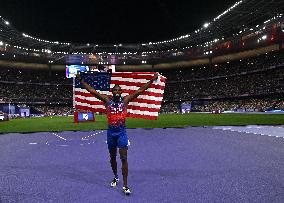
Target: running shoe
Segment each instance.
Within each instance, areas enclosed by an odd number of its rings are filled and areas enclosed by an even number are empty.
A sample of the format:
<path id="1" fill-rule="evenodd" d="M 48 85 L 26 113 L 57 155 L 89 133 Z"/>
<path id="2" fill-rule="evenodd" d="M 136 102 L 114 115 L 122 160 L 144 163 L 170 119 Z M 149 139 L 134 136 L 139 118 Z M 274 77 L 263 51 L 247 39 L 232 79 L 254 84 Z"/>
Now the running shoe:
<path id="1" fill-rule="evenodd" d="M 116 187 L 119 180 L 120 179 L 115 177 L 112 181 L 111 183 L 111 187 Z"/>
<path id="2" fill-rule="evenodd" d="M 122 190 L 125 195 L 130 195 L 131 193 L 130 189 L 128 188 L 130 187 L 123 187 L 123 189 Z"/>

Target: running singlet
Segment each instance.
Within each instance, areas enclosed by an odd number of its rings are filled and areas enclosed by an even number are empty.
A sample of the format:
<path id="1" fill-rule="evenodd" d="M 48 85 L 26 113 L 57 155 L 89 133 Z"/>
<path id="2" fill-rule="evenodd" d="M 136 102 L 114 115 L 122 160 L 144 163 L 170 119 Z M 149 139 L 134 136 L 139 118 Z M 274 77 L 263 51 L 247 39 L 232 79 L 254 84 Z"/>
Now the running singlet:
<path id="1" fill-rule="evenodd" d="M 108 126 L 110 130 L 120 131 L 125 129 L 125 123 L 127 112 L 126 106 L 125 105 L 123 101 L 123 97 L 120 97 L 119 102 L 115 103 L 112 99 L 112 97 L 109 101 L 106 106 L 106 112 L 108 120 Z"/>

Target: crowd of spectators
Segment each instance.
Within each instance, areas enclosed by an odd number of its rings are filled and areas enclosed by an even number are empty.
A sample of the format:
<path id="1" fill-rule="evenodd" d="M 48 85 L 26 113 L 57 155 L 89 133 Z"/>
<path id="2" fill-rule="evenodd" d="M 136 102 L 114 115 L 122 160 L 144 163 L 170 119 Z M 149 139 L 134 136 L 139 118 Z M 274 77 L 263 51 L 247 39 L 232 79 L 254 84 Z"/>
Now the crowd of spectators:
<path id="1" fill-rule="evenodd" d="M 266 54 L 239 60 L 233 61 L 229 61 L 222 63 L 198 66 L 185 68 L 181 68 L 172 70 L 165 70 L 160 72 L 167 77 L 170 82 L 183 82 L 195 80 L 205 79 L 219 77 L 223 77 L 234 76 L 243 73 L 258 71 L 263 71 L 275 68 L 277 66 L 280 64 L 284 64 L 284 51 L 277 51 L 271 52 Z"/>
<path id="2" fill-rule="evenodd" d="M 160 110 L 160 113 L 180 113 L 180 104 L 176 103 L 166 103 L 168 104 L 163 104 Z"/>
<path id="3" fill-rule="evenodd" d="M 0 83 L 0 93 L 2 100 L 9 102 L 38 102 L 55 103 L 53 102 L 66 103 L 72 101 L 73 89 L 72 85 L 67 85 L 61 84 L 53 85 L 39 84 L 41 85 L 29 84 L 6 83 Z"/>
<path id="4" fill-rule="evenodd" d="M 166 76 L 168 79 L 165 91 L 165 100 L 169 101 L 173 101 L 208 98 L 221 98 L 256 95 L 265 95 L 275 93 L 284 93 L 284 52 L 276 52 L 273 54 L 271 53 L 252 58 L 245 59 L 238 61 L 223 64 L 219 64 L 203 67 L 192 67 L 188 69 L 182 69 L 170 71 L 163 71 L 162 74 Z"/>
<path id="5" fill-rule="evenodd" d="M 161 110 L 162 113 L 180 111 L 180 103 L 186 101 L 202 100 L 207 99 L 212 101 L 204 105 L 193 106 L 193 110 L 198 111 L 210 111 L 213 109 L 227 110 L 238 109 L 256 109 L 260 110 L 272 107 L 276 107 L 283 108 L 283 100 L 278 101 L 273 99 L 266 99 L 244 100 L 232 101 L 233 98 L 245 97 L 254 98 L 267 97 L 267 95 L 279 95 L 284 94 L 284 55 L 283 51 L 278 51 L 254 57 L 220 64 L 214 64 L 198 67 L 194 67 L 163 71 L 159 71 L 168 78 L 164 96 L 164 101 Z M 65 78 L 65 70 L 57 71 L 40 70 L 19 68 L 10 68 L 0 67 L 0 102 L 26 103 L 30 105 L 34 103 L 42 103 L 46 106 L 37 106 L 38 110 L 43 112 L 48 115 L 67 114 L 71 111 L 73 92 L 72 80 Z M 58 104 L 58 106 L 52 106 L 49 104 Z M 65 108 L 62 104 L 66 104 Z"/>
<path id="6" fill-rule="evenodd" d="M 272 99 L 265 98 L 261 99 L 253 99 L 225 100 L 213 101 L 215 100 L 197 101 L 199 102 L 191 101 L 186 102 L 190 104 L 191 104 L 191 108 L 190 112 L 263 112 L 271 110 L 284 110 L 284 97 L 280 98 L 276 98 Z M 164 113 L 180 113 L 181 111 L 181 103 L 177 102 L 173 103 L 174 102 L 169 102 L 169 103 L 162 105 L 161 111 L 159 112 Z"/>
<path id="7" fill-rule="evenodd" d="M 280 98 L 276 99 L 247 99 L 243 100 L 225 101 L 209 101 L 202 104 L 193 105 L 192 110 L 194 112 L 209 112 L 218 111 L 223 112 L 227 111 L 240 112 L 262 112 L 270 110 L 284 110 L 284 98 Z"/>
<path id="8" fill-rule="evenodd" d="M 66 78 L 66 74 L 65 71 L 54 71 L 56 70 L 51 71 L 44 69 L 39 69 L 19 68 L 21 67 L 15 68 L 10 68 L 0 67 L 0 81 L 18 82 L 31 83 L 47 83 L 58 84 L 56 83 L 63 84 L 72 84 L 72 82 L 70 79 Z"/>
<path id="9" fill-rule="evenodd" d="M 214 98 L 223 98 L 243 96 L 263 95 L 275 93 L 284 93 L 284 86 L 283 82 L 284 74 L 284 70 L 281 66 L 281 68 L 277 68 L 266 71 L 262 71 L 253 73 L 241 74 L 233 76 L 226 77 L 222 77 L 207 79 L 195 80 L 183 82 L 168 83 L 165 89 L 165 99 L 169 101 L 187 100 L 191 99 Z"/>
<path id="10" fill-rule="evenodd" d="M 69 106 L 65 106 L 47 105 L 36 105 L 32 106 L 31 107 L 32 112 L 33 110 L 33 114 L 40 115 L 42 114 L 46 116 L 65 116 L 72 115 L 74 110 L 73 111 L 73 107 Z"/>

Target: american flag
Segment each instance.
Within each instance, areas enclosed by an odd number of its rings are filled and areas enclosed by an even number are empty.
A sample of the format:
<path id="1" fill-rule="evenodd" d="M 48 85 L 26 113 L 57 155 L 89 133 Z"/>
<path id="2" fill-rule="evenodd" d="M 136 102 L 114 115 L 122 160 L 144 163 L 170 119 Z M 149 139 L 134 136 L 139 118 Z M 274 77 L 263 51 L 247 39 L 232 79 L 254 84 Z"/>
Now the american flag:
<path id="1" fill-rule="evenodd" d="M 110 97 L 112 96 L 112 89 L 115 84 L 119 84 L 122 89 L 122 97 L 133 93 L 146 83 L 151 79 L 152 79 L 155 73 L 151 72 L 116 72 L 112 73 L 92 72 L 81 73 L 81 78 L 100 93 L 100 94 L 104 94 Z M 163 98 L 164 91 L 166 79 L 164 76 L 159 75 L 158 79 L 151 84 L 149 88 L 131 102 L 128 104 L 127 111 L 128 112 L 127 116 L 129 117 L 150 119 L 153 120 L 157 119 L 160 109 Z M 105 113 L 105 107 L 103 102 L 96 98 L 83 87 L 80 82 L 76 80 L 74 90 L 74 104 L 76 110 L 83 110 L 88 111 Z"/>

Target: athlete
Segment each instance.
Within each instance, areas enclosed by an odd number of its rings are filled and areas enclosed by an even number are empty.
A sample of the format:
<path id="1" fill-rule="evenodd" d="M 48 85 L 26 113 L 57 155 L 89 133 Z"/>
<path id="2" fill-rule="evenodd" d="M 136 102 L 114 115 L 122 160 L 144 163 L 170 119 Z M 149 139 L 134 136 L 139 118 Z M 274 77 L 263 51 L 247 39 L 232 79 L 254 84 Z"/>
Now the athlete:
<path id="1" fill-rule="evenodd" d="M 88 84 L 81 78 L 79 74 L 76 75 L 76 79 L 80 81 L 84 88 L 100 100 L 104 102 L 106 109 L 106 113 L 108 120 L 107 141 L 110 158 L 111 167 L 114 175 L 114 177 L 111 183 L 111 187 L 116 187 L 119 180 L 117 170 L 117 163 L 116 159 L 117 153 L 117 149 L 119 149 L 120 158 L 122 163 L 123 186 L 122 190 L 126 195 L 130 195 L 131 193 L 127 180 L 128 174 L 128 163 L 127 159 L 128 145 L 128 136 L 127 136 L 125 123 L 127 112 L 127 106 L 129 102 L 136 98 L 154 82 L 158 77 L 158 73 L 156 73 L 152 79 L 132 94 L 122 97 L 122 90 L 119 85 L 115 85 L 112 89 L 112 96 L 110 97 L 106 95 L 101 94 Z"/>

